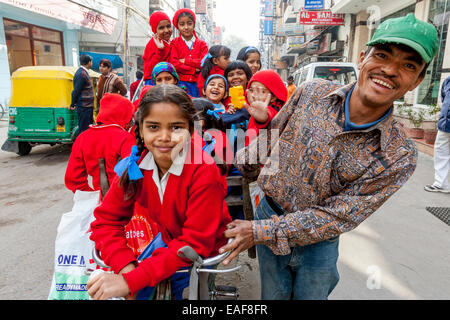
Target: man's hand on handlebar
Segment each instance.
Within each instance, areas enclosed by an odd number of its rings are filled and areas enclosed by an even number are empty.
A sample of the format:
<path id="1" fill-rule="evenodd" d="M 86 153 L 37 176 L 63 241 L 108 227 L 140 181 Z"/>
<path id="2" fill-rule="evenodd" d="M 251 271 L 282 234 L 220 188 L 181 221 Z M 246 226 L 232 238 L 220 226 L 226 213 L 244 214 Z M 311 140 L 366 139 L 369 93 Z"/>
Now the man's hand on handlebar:
<path id="1" fill-rule="evenodd" d="M 231 243 L 225 245 L 219 249 L 219 253 L 221 253 L 232 250 L 231 254 L 223 261 L 223 264 L 226 265 L 232 261 L 239 253 L 248 249 L 254 246 L 254 241 L 253 230 L 251 221 L 237 219 L 233 221 L 227 225 L 227 229 L 224 233 L 224 236 L 228 238 L 235 238 Z"/>

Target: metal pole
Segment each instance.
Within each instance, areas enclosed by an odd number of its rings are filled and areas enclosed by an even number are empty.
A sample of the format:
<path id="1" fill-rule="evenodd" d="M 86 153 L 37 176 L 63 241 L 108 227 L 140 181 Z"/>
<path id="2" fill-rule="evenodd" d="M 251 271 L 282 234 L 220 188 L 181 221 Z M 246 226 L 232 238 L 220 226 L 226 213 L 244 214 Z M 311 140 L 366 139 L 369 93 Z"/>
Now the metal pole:
<path id="1" fill-rule="evenodd" d="M 129 59 L 129 52 L 128 33 L 129 13 L 129 0 L 126 0 L 125 15 L 125 22 L 124 43 L 124 82 L 126 85 L 130 85 L 128 69 Z"/>

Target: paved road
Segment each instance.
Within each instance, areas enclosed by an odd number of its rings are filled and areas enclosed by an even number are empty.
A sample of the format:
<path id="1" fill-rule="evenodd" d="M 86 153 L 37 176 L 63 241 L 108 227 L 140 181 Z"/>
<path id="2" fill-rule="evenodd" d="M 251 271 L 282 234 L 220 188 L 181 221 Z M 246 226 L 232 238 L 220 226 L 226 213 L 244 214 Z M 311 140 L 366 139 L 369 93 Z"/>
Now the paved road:
<path id="1" fill-rule="evenodd" d="M 450 262 L 450 227 L 425 210 L 426 206 L 450 206 L 450 195 L 428 193 L 423 190 L 423 184 L 431 182 L 433 174 L 432 157 L 420 153 L 418 167 L 409 182 L 372 216 L 355 230 L 341 236 L 339 268 L 341 280 L 329 299 L 450 299 L 450 278 L 447 273 Z M 53 253 L 57 227 L 62 214 L 72 209 L 72 193 L 64 188 L 63 176 L 70 151 L 69 146 L 38 146 L 26 157 L 0 151 L 0 257 L 0 299 L 22 299 L 47 300 L 53 269 Z M 242 299 L 259 299 L 259 278 L 257 261 L 248 258 L 245 252 L 239 256 L 239 263 L 247 265 L 242 272 L 226 277 L 218 277 L 218 284 L 238 283 Z M 6 121 L 0 121 L 0 144 L 6 139 Z"/>

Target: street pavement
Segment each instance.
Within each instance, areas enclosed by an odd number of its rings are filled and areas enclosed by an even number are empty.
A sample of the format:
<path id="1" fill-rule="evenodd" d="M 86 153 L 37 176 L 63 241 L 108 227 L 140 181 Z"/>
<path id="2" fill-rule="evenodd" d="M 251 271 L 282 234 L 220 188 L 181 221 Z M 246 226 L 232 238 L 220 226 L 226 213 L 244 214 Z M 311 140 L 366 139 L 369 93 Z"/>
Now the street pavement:
<path id="1" fill-rule="evenodd" d="M 338 264 L 341 280 L 330 296 L 330 300 L 383 299 L 405 300 L 426 299 L 450 299 L 450 279 L 449 275 L 450 257 L 450 227 L 426 210 L 426 206 L 441 207 L 450 207 L 450 195 L 425 192 L 422 186 L 433 181 L 433 157 L 420 152 L 417 168 L 410 180 L 376 212 L 358 227 L 340 237 L 340 255 Z M 0 257 L 0 299 L 20 299 L 47 300 L 53 269 L 54 241 L 61 214 L 70 211 L 72 194 L 64 188 L 63 178 L 70 149 L 64 146 L 38 146 L 32 150 L 30 155 L 23 157 L 0 151 L 0 206 Z M 257 259 L 248 259 L 246 251 L 239 256 L 239 263 L 244 264 L 243 270 L 219 284 L 233 284 L 238 286 L 241 299 L 258 300 L 260 288 Z M 7 121 L 0 121 L 0 145 L 7 138 Z"/>

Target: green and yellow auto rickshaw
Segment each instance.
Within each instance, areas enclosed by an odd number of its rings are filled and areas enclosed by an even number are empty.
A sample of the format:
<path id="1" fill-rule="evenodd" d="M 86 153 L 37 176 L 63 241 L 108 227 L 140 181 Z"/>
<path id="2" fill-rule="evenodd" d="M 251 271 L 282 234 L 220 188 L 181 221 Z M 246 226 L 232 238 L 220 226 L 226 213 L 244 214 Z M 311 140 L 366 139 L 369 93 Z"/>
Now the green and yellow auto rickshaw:
<path id="1" fill-rule="evenodd" d="M 9 117 L 8 138 L 1 150 L 14 152 L 20 155 L 27 155 L 31 150 L 32 146 L 39 144 L 46 144 L 73 143 L 78 127 L 78 119 L 76 111 L 70 110 L 71 96 L 73 89 L 73 77 L 78 68 L 66 66 L 34 66 L 18 68 L 11 76 L 11 98 L 9 104 Z M 90 70 L 90 75 L 95 91 L 100 74 Z M 95 101 L 95 110 L 97 110 L 97 101 Z"/>

